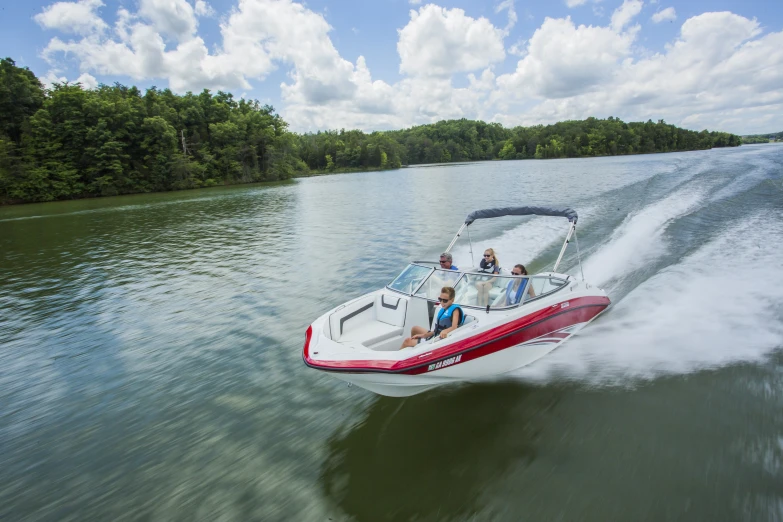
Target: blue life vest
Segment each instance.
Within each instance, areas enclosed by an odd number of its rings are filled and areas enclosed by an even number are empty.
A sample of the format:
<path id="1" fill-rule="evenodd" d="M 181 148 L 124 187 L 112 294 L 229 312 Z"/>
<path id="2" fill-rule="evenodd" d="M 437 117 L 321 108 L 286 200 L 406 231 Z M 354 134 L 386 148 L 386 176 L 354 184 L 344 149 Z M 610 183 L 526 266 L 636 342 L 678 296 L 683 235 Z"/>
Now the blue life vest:
<path id="1" fill-rule="evenodd" d="M 506 306 L 517 304 L 521 301 L 521 297 L 525 289 L 527 284 L 527 279 L 522 279 L 517 290 L 515 292 L 513 289 L 514 280 L 509 281 L 506 290 Z"/>
<path id="2" fill-rule="evenodd" d="M 465 319 L 465 315 L 463 310 L 457 304 L 453 304 L 446 309 L 441 308 L 441 309 L 438 313 L 434 334 L 437 335 L 444 330 L 453 326 L 452 316 L 455 309 L 460 311 L 460 321 L 459 326 L 463 326 Z"/>

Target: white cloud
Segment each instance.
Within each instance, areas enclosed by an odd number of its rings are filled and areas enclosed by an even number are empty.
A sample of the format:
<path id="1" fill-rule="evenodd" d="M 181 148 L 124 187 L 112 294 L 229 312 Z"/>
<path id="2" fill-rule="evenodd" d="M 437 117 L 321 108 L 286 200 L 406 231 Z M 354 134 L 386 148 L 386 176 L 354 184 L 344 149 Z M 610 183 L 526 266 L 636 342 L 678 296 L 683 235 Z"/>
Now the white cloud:
<path id="1" fill-rule="evenodd" d="M 51 89 L 55 83 L 59 83 L 63 84 L 68 83 L 72 84 L 79 83 L 86 89 L 95 89 L 99 84 L 98 80 L 90 74 L 84 73 L 79 76 L 76 80 L 70 81 L 64 76 L 60 74 L 60 71 L 56 69 L 50 69 L 41 79 L 42 82 L 47 89 Z"/>
<path id="2" fill-rule="evenodd" d="M 428 5 L 411 12 L 409 23 L 397 33 L 400 68 L 405 77 L 393 84 L 374 79 L 363 56 L 352 62 L 342 57 L 331 40 L 332 28 L 323 16 L 292 0 L 240 0 L 220 24 L 222 40 L 210 50 L 198 33 L 197 17 L 206 8 L 180 0 L 140 0 L 137 11 L 120 8 L 113 28 L 97 17 L 97 0 L 82 0 L 76 3 L 60 2 L 45 9 L 35 20 L 43 27 L 73 33 L 73 39 L 53 37 L 43 53 L 53 68 L 42 80 L 47 84 L 67 81 L 58 62 L 63 55 L 79 63 L 79 82 L 93 89 L 104 75 L 129 77 L 134 80 L 166 79 L 173 90 L 225 89 L 251 93 L 277 67 L 285 67 L 289 78 L 280 86 L 282 99 L 281 113 L 295 131 L 345 127 L 366 129 L 398 128 L 450 118 L 477 118 L 511 125 L 547 123 L 567 119 L 614 115 L 627 120 L 660 119 L 692 128 L 722 129 L 742 133 L 771 125 L 783 117 L 783 31 L 764 34 L 758 22 L 728 12 L 707 13 L 685 20 L 677 37 L 656 54 L 634 47 L 641 30 L 633 21 L 643 8 L 640 0 L 626 0 L 606 26 L 577 25 L 569 18 L 547 18 L 527 41 L 519 40 L 508 48 L 508 54 L 519 54 L 514 72 L 496 76 L 492 66 L 505 58 L 503 42 L 507 29 L 496 28 L 487 19 L 468 16 L 464 11 Z M 496 4 L 497 13 L 507 8 L 511 24 L 513 3 Z M 63 14 L 86 8 L 81 18 Z M 462 75 L 462 87 L 456 87 L 457 75 Z"/>
<path id="3" fill-rule="evenodd" d="M 185 0 L 139 0 L 139 16 L 152 22 L 152 26 L 158 31 L 169 36 L 179 39 L 192 35 L 196 30 L 198 24 L 193 7 Z"/>
<path id="4" fill-rule="evenodd" d="M 528 41 L 520 37 L 516 43 L 512 44 L 509 48 L 507 52 L 512 55 L 523 57 L 527 52 L 524 46 Z"/>
<path id="5" fill-rule="evenodd" d="M 68 79 L 64 76 L 61 76 L 58 70 L 52 69 L 47 72 L 47 74 L 40 78 L 42 82 L 47 89 L 51 89 L 55 83 L 67 83 Z"/>
<path id="6" fill-rule="evenodd" d="M 499 13 L 503 11 L 503 10 L 507 10 L 508 16 L 508 21 L 506 26 L 503 30 L 504 36 L 506 36 L 510 33 L 511 29 L 515 26 L 518 20 L 518 16 L 515 10 L 514 4 L 514 0 L 504 0 L 496 6 L 495 13 Z"/>
<path id="7" fill-rule="evenodd" d="M 613 30 L 618 31 L 622 30 L 627 25 L 631 22 L 632 19 L 640 13 L 644 3 L 640 0 L 624 0 L 622 5 L 613 12 L 611 19 L 611 25 Z"/>
<path id="8" fill-rule="evenodd" d="M 567 7 L 572 8 L 580 6 L 585 4 L 589 0 L 565 0 Z"/>
<path id="9" fill-rule="evenodd" d="M 612 73 L 620 60 L 629 54 L 634 35 L 629 33 L 619 33 L 607 27 L 576 26 L 569 17 L 564 19 L 546 18 L 541 27 L 535 31 L 528 44 L 526 56 L 518 62 L 516 72 L 498 77 L 501 95 L 517 97 L 536 96 L 548 98 L 564 98 L 588 91 L 600 84 L 611 82 Z"/>
<path id="10" fill-rule="evenodd" d="M 525 124 L 574 118 L 615 115 L 628 120 L 664 119 L 691 128 L 711 128 L 741 133 L 753 131 L 759 123 L 783 116 L 783 32 L 771 33 L 759 38 L 760 30 L 758 22 L 728 12 L 703 14 L 689 19 L 683 24 L 679 37 L 663 52 L 635 62 L 627 58 L 613 67 L 611 84 L 602 89 L 596 89 L 560 99 L 540 97 L 538 104 L 522 116 L 498 114 L 497 119 L 508 124 Z"/>
<path id="11" fill-rule="evenodd" d="M 230 56 L 236 69 L 241 70 L 247 62 L 256 58 L 283 62 L 293 64 L 294 68 L 290 73 L 293 83 L 281 85 L 283 97 L 292 102 L 321 104 L 334 100 L 350 98 L 357 90 L 352 78 L 357 72 L 354 65 L 340 56 L 328 35 L 332 29 L 323 16 L 289 0 L 278 1 L 266 0 L 240 0 L 239 6 L 221 27 L 224 39 L 224 49 Z"/>
<path id="12" fill-rule="evenodd" d="M 77 2 L 58 2 L 44 8 L 44 10 L 33 18 L 42 27 L 46 29 L 53 29 L 68 33 L 85 35 L 105 30 L 108 26 L 96 13 L 97 9 L 104 5 L 101 0 L 81 0 Z"/>
<path id="13" fill-rule="evenodd" d="M 665 21 L 672 20 L 670 21 L 676 20 L 676 12 L 674 7 L 669 7 L 655 13 L 651 18 L 654 23 L 659 23 Z"/>
<path id="14" fill-rule="evenodd" d="M 474 19 L 466 15 L 462 9 L 446 9 L 429 3 L 418 11 L 410 10 L 410 22 L 399 33 L 397 48 L 401 59 L 400 72 L 418 76 L 448 76 L 457 72 L 466 72 L 483 68 L 505 58 L 503 42 L 503 31 L 495 27 L 485 18 Z"/>
<path id="15" fill-rule="evenodd" d="M 209 3 L 204 0 L 196 0 L 194 8 L 194 11 L 197 16 L 204 17 L 211 17 L 216 13 Z"/>
<path id="16" fill-rule="evenodd" d="M 98 87 L 99 83 L 96 78 L 91 75 L 87 73 L 83 73 L 76 79 L 74 83 L 80 83 L 84 89 L 94 89 Z"/>

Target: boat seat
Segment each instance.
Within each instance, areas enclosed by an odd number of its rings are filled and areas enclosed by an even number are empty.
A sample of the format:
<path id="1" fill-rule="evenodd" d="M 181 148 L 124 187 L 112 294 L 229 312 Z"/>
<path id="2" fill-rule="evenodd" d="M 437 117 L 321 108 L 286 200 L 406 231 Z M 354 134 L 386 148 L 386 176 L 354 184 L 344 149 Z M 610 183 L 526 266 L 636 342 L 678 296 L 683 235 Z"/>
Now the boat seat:
<path id="1" fill-rule="evenodd" d="M 391 325 L 377 320 L 373 320 L 357 328 L 349 330 L 342 335 L 339 341 L 341 343 L 360 343 L 367 347 L 370 347 L 381 342 L 395 337 L 402 336 L 403 330 L 402 326 Z"/>
<path id="2" fill-rule="evenodd" d="M 474 316 L 467 314 L 465 316 L 465 320 L 462 326 L 463 327 L 477 320 L 476 319 Z"/>
<path id="3" fill-rule="evenodd" d="M 407 308 L 407 300 L 400 297 L 383 294 L 376 295 L 374 306 L 374 312 L 376 320 L 386 324 L 398 327 L 404 327 Z"/>

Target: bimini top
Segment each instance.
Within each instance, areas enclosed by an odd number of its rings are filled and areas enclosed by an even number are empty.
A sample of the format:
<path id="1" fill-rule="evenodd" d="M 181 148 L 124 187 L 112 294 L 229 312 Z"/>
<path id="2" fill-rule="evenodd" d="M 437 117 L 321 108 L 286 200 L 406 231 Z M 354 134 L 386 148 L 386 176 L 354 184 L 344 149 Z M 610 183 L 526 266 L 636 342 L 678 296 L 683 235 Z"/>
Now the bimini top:
<path id="1" fill-rule="evenodd" d="M 469 226 L 477 219 L 493 218 L 512 215 L 515 216 L 529 215 L 560 216 L 565 217 L 571 222 L 575 224 L 578 218 L 577 212 L 569 207 L 563 207 L 559 208 L 551 207 L 523 206 L 525 207 L 515 207 L 497 208 L 477 210 L 470 213 L 465 220 L 465 225 Z"/>

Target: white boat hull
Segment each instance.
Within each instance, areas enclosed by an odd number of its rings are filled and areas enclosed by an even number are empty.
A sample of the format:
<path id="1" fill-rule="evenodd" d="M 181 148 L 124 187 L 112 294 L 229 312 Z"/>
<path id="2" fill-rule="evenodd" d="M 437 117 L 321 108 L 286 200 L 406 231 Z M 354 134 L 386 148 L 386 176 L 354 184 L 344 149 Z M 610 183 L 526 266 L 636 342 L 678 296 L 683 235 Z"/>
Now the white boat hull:
<path id="1" fill-rule="evenodd" d="M 308 337 L 303 354 L 307 366 L 324 371 L 337 378 L 382 395 L 400 397 L 418 394 L 444 384 L 484 380 L 510 372 L 530 364 L 548 354 L 595 318 L 610 304 L 604 292 L 585 284 L 571 281 L 570 288 L 521 307 L 510 310 L 485 313 L 481 311 L 467 310 L 478 319 L 469 325 L 459 328 L 446 340 L 418 345 L 412 349 L 375 351 L 355 343 L 341 343 L 330 340 L 328 322 L 331 312 L 316 320 L 308 331 Z M 373 294 L 385 293 L 389 290 L 381 290 Z M 401 343 L 396 337 L 392 342 Z"/>

